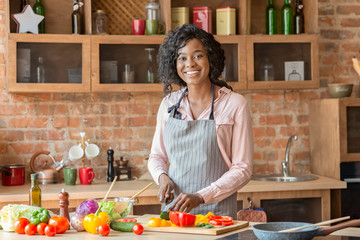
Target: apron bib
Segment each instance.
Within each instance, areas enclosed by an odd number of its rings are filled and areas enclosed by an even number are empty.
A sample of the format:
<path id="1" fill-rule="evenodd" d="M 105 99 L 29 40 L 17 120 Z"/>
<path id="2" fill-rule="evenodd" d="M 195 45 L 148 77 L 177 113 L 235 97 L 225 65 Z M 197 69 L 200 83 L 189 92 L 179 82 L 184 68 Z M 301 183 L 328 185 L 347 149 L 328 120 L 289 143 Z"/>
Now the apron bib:
<path id="1" fill-rule="evenodd" d="M 186 88 L 176 105 L 169 108 L 170 114 L 164 129 L 164 144 L 170 163 L 169 172 L 169 176 L 176 185 L 174 194 L 176 198 L 181 193 L 194 193 L 208 186 L 220 178 L 227 170 L 222 158 L 217 142 L 215 121 L 213 116 L 214 94 L 215 88 L 212 84 L 211 93 L 212 97 L 211 110 L 209 120 L 195 120 L 189 121 L 181 120 L 181 115 L 177 110 L 187 90 Z M 190 212 L 192 214 L 206 214 L 210 211 L 216 215 L 231 216 L 236 219 L 237 206 L 236 202 L 237 196 L 236 192 L 227 198 L 217 203 L 201 205 Z"/>

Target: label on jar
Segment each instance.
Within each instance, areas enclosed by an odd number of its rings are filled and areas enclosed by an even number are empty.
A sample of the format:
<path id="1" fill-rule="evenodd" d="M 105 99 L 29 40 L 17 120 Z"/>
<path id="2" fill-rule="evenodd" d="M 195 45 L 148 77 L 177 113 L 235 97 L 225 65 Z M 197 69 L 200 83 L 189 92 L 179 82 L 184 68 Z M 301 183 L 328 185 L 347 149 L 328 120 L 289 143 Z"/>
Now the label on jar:
<path id="1" fill-rule="evenodd" d="M 212 11 L 211 7 L 208 7 L 204 6 L 202 7 L 194 7 L 193 10 L 193 23 L 205 31 L 212 33 Z"/>

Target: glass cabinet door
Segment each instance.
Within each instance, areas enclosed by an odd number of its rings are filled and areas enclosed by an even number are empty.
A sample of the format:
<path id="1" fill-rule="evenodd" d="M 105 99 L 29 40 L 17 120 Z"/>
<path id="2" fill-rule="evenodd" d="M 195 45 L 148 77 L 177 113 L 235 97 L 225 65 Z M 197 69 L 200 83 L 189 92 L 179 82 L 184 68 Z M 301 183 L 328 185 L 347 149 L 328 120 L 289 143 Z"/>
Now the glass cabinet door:
<path id="1" fill-rule="evenodd" d="M 90 92 L 90 38 L 87 36 L 74 36 L 48 35 L 45 40 L 41 35 L 19 34 L 10 34 L 9 39 L 9 52 L 13 52 L 16 54 L 9 54 L 9 81 L 8 88 L 10 92 Z M 61 42 L 57 40 L 62 38 Z"/>

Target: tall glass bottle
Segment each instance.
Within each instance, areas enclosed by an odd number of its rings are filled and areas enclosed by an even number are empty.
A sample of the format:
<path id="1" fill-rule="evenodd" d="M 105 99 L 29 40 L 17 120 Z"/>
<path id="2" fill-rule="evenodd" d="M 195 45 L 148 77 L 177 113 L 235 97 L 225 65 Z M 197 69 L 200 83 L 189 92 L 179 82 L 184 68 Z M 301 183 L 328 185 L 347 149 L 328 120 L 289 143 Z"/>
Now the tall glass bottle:
<path id="1" fill-rule="evenodd" d="M 294 33 L 297 34 L 301 34 L 305 32 L 304 29 L 304 20 L 303 5 L 302 0 L 296 0 L 295 8 L 294 23 L 295 27 L 294 28 Z"/>
<path id="2" fill-rule="evenodd" d="M 38 61 L 36 67 L 36 82 L 39 83 L 45 83 L 45 69 L 43 63 L 43 57 L 38 57 Z"/>
<path id="3" fill-rule="evenodd" d="M 42 3 L 41 4 L 41 0 L 36 0 L 36 2 L 33 7 L 34 13 L 35 13 L 39 15 L 45 16 L 45 9 Z M 45 18 L 39 23 L 38 27 L 39 33 L 45 33 Z"/>
<path id="4" fill-rule="evenodd" d="M 152 83 L 156 82 L 156 75 L 157 67 L 155 53 L 155 48 L 145 48 L 145 50 L 147 53 L 145 75 L 145 83 Z"/>
<path id="5" fill-rule="evenodd" d="M 282 28 L 282 34 L 288 35 L 289 34 L 293 34 L 293 12 L 292 8 L 290 4 L 290 0 L 284 0 L 284 4 L 281 10 Z"/>
<path id="6" fill-rule="evenodd" d="M 38 185 L 38 175 L 36 172 L 35 174 L 31 174 L 31 187 L 29 191 L 29 205 L 32 206 L 36 206 L 41 207 L 41 190 Z"/>
<path id="7" fill-rule="evenodd" d="M 28 4 L 28 0 L 20 0 L 20 12 L 22 12 L 22 11 L 27 4 Z"/>
<path id="8" fill-rule="evenodd" d="M 274 5 L 273 4 L 273 0 L 269 0 L 269 3 L 266 9 L 266 34 L 273 35 L 273 34 L 277 34 L 277 11 Z"/>
<path id="9" fill-rule="evenodd" d="M 82 34 L 82 19 L 80 9 L 81 6 L 83 5 L 81 1 L 80 3 L 79 0 L 73 0 L 73 10 L 71 18 L 72 18 L 72 33 L 75 34 Z"/>

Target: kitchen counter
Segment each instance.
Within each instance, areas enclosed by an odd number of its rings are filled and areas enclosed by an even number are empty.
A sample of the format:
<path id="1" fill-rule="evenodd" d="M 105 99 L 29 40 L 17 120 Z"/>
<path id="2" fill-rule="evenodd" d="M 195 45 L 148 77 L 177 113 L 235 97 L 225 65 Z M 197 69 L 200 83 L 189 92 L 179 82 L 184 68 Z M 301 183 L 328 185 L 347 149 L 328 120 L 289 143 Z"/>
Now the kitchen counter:
<path id="1" fill-rule="evenodd" d="M 224 238 L 225 239 L 234 239 L 229 237 L 235 233 L 238 233 L 239 239 L 248 240 L 252 239 L 241 237 L 252 228 L 250 227 L 247 228 L 243 229 L 220 235 L 214 236 L 210 235 L 188 234 L 164 233 L 154 232 L 145 232 L 141 235 L 136 235 L 133 233 L 116 232 L 111 230 L 109 235 L 105 239 L 119 239 L 120 236 L 124 240 L 166 240 L 170 239 L 175 240 L 191 239 L 198 240 L 212 240 Z M 360 228 L 348 228 L 335 232 L 329 236 L 321 237 L 317 237 L 313 240 L 344 240 L 349 239 L 340 236 L 345 236 L 360 237 Z M 55 234 L 56 239 L 73 240 L 71 239 L 97 240 L 102 238 L 96 235 L 85 232 L 77 232 L 73 230 L 70 230 L 63 234 Z M 34 239 L 35 236 L 38 239 L 50 239 L 45 236 L 36 235 L 34 236 L 20 235 L 13 232 L 11 233 L 0 231 L 0 239 L 14 240 L 23 239 Z"/>
<path id="2" fill-rule="evenodd" d="M 260 206 L 260 200 L 269 199 L 304 198 L 321 198 L 322 208 L 321 219 L 326 220 L 330 219 L 330 189 L 339 189 L 346 188 L 346 183 L 342 181 L 320 176 L 319 179 L 313 181 L 299 182 L 273 182 L 251 181 L 244 187 L 238 191 L 238 200 L 243 202 L 243 207 L 247 208 L 247 198 L 250 196 L 255 206 Z M 59 205 L 58 193 L 63 189 L 69 193 L 69 208 L 76 208 L 84 199 L 104 197 L 111 184 L 110 182 L 103 183 L 96 182 L 89 185 L 81 185 L 67 186 L 63 183 L 44 185 L 40 185 L 42 192 L 42 207 L 50 209 L 56 209 Z M 21 186 L 12 186 L 10 187 L 2 186 L 0 192 L 0 208 L 10 203 L 23 204 L 28 204 L 28 192 L 30 185 L 26 184 Z M 117 181 L 108 197 L 130 197 L 152 181 L 142 181 L 136 180 L 134 181 Z M 138 205 L 160 205 L 159 201 L 157 197 L 158 190 L 158 186 L 155 184 L 137 197 L 139 201 Z"/>

